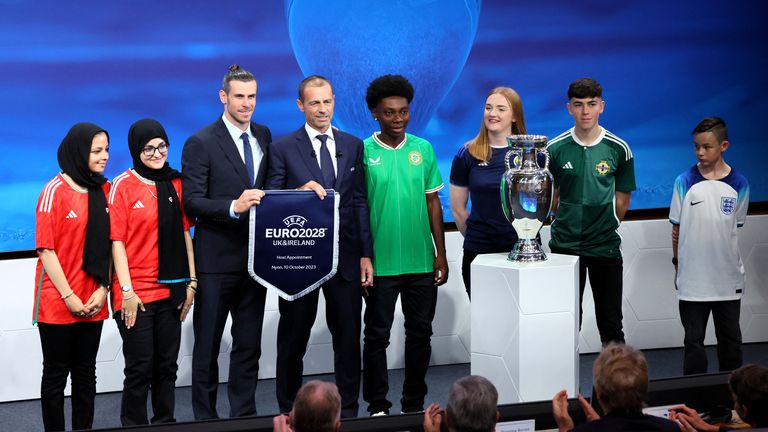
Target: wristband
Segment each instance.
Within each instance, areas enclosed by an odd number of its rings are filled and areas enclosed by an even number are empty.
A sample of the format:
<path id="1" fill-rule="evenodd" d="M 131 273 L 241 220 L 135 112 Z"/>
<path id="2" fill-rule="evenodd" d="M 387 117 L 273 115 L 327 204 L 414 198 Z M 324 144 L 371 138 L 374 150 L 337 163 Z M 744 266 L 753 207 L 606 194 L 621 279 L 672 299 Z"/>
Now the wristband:
<path id="1" fill-rule="evenodd" d="M 64 296 L 61 296 L 62 300 L 66 301 L 66 300 L 74 294 L 74 293 L 73 289 L 71 292 Z"/>
<path id="2" fill-rule="evenodd" d="M 671 259 L 673 265 L 676 266 L 678 265 L 678 258 L 676 257 L 672 257 L 672 261 Z"/>

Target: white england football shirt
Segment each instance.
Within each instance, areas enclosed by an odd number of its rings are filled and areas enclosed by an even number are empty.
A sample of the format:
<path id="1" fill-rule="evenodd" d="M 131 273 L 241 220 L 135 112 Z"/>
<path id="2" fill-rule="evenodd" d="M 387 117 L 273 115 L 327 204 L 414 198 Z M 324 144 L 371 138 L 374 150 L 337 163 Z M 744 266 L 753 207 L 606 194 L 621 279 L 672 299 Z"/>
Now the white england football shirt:
<path id="1" fill-rule="evenodd" d="M 737 228 L 745 224 L 749 197 L 749 186 L 745 177 L 733 170 L 724 178 L 717 180 L 707 180 L 700 173 L 697 166 L 693 167 L 676 178 L 670 209 L 670 222 L 679 226 L 677 287 L 679 299 L 687 301 L 723 301 L 741 299 L 745 286 L 745 273 L 738 246 Z"/>

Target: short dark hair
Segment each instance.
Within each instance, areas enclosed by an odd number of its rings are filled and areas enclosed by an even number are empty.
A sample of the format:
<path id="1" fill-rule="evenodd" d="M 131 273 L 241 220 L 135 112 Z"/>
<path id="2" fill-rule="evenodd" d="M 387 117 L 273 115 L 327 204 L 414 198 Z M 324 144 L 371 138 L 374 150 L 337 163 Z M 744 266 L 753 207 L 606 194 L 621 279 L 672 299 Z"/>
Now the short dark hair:
<path id="1" fill-rule="evenodd" d="M 569 85 L 568 92 L 568 99 L 577 98 L 581 99 L 586 98 L 602 98 L 602 86 L 595 80 L 588 77 L 584 77 L 574 81 Z"/>
<path id="2" fill-rule="evenodd" d="M 692 135 L 707 132 L 712 132 L 720 143 L 721 142 L 728 140 L 728 132 L 726 122 L 722 118 L 714 116 L 706 117 L 699 122 L 692 132 Z"/>
<path id="3" fill-rule="evenodd" d="M 250 72 L 244 69 L 237 64 L 232 64 L 229 68 L 222 81 L 222 88 L 225 93 L 229 93 L 230 87 L 230 82 L 234 80 L 244 82 L 256 81 L 255 76 Z"/>
<path id="4" fill-rule="evenodd" d="M 732 372 L 729 379 L 729 386 L 738 403 L 747 409 L 747 418 L 743 419 L 749 423 L 754 427 L 768 427 L 768 368 L 754 364 L 748 364 Z"/>
<path id="5" fill-rule="evenodd" d="M 447 406 L 447 413 L 449 430 L 465 432 L 489 432 L 494 430 L 496 424 L 498 410 L 497 406 L 498 398 L 498 392 L 491 382 L 482 376 L 472 375 L 460 379 L 453 383 L 449 392 Z"/>
<path id="6" fill-rule="evenodd" d="M 332 87 L 329 80 L 323 76 L 319 75 L 310 75 L 302 80 L 299 85 L 298 90 L 298 96 L 299 100 L 303 102 L 304 98 L 304 89 L 309 86 L 318 87 L 325 85 L 331 86 Z"/>
<path id="7" fill-rule="evenodd" d="M 647 399 L 648 381 L 648 369 L 646 359 L 640 351 L 628 345 L 612 343 L 606 346 L 595 361 L 593 368 L 594 385 L 598 399 L 607 414 L 613 411 L 619 411 L 631 413 L 640 413 Z"/>
<path id="8" fill-rule="evenodd" d="M 368 108 L 371 110 L 375 108 L 381 100 L 387 97 L 397 96 L 404 97 L 410 105 L 414 95 L 414 89 L 410 82 L 402 75 L 388 74 L 374 79 L 369 85 L 366 92 L 366 100 Z"/>
<path id="9" fill-rule="evenodd" d="M 341 407 L 341 399 L 335 384 L 317 380 L 312 380 L 303 385 L 296 395 L 291 413 L 292 427 L 295 432 L 335 432 L 336 424 L 340 420 Z"/>

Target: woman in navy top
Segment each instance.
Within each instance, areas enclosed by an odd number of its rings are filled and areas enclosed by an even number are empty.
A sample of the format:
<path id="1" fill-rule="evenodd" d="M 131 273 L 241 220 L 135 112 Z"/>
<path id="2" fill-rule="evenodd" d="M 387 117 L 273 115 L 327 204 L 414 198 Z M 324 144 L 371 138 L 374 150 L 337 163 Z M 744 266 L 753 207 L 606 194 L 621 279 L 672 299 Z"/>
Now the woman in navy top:
<path id="1" fill-rule="evenodd" d="M 514 90 L 508 87 L 497 87 L 490 92 L 486 99 L 482 123 L 478 135 L 461 147 L 453 160 L 450 176 L 450 206 L 457 227 L 464 237 L 462 268 L 462 276 L 467 292 L 471 297 L 470 274 L 470 266 L 477 254 L 505 252 L 510 251 L 517 240 L 517 236 L 512 226 L 505 218 L 500 200 L 500 188 L 501 176 L 505 170 L 504 159 L 507 149 L 507 136 L 514 134 L 526 134 L 526 129 L 521 98 Z M 467 206 L 470 197 L 472 204 L 471 213 Z"/>

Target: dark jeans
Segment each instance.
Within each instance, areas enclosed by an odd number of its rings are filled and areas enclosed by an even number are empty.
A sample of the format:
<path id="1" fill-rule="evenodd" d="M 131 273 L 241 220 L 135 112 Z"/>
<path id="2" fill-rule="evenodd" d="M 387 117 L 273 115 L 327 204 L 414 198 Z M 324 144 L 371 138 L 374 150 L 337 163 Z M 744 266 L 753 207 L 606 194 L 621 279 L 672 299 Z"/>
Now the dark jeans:
<path id="1" fill-rule="evenodd" d="M 138 310 L 135 326 L 128 330 L 118 311 L 115 318 L 123 341 L 123 353 L 125 360 L 125 375 L 120 417 L 123 426 L 148 424 L 147 407 L 147 397 L 151 385 L 152 406 L 153 414 L 152 423 L 160 423 L 175 422 L 174 414 L 175 402 L 175 387 L 178 366 L 177 361 L 181 337 L 180 311 L 172 304 L 169 298 L 144 305 L 145 311 Z"/>
<path id="2" fill-rule="evenodd" d="M 266 293 L 266 289 L 253 280 L 246 270 L 241 272 L 227 273 L 198 273 L 198 287 L 193 317 L 193 326 L 195 338 L 192 363 L 192 408 L 196 420 L 218 418 L 216 403 L 219 380 L 218 360 L 222 336 L 228 315 L 233 316 L 231 329 L 232 343 L 230 354 L 228 393 L 231 417 L 256 415 L 255 393 L 258 379 L 259 360 L 261 353 L 261 339 Z"/>
<path id="3" fill-rule="evenodd" d="M 357 417 L 359 405 L 360 381 L 360 342 L 362 298 L 359 280 L 346 281 L 337 274 L 320 288 L 294 301 L 279 300 L 280 316 L 277 335 L 276 394 L 280 411 L 287 414 L 292 408 L 294 399 L 302 384 L 303 368 L 303 359 L 307 349 L 307 345 L 316 316 L 320 289 L 324 292 L 326 310 L 326 322 L 332 337 L 335 379 L 341 398 L 342 409 L 340 414 L 344 418 Z"/>
<path id="4" fill-rule="evenodd" d="M 556 248 L 552 248 L 553 253 L 579 256 L 579 290 L 580 302 L 579 321 L 581 326 L 583 311 L 581 304 L 588 274 L 594 300 L 596 321 L 602 344 L 605 345 L 611 342 L 625 343 L 622 321 L 623 258 L 612 258 L 581 256 L 571 251 Z"/>
<path id="5" fill-rule="evenodd" d="M 103 321 L 96 322 L 81 322 L 65 325 L 38 323 L 43 356 L 43 372 L 41 384 L 41 399 L 43 423 L 45 431 L 61 431 L 65 430 L 64 409 L 64 392 L 67 376 L 71 374 L 72 424 L 73 430 L 92 428 L 94 413 L 94 402 L 96 390 L 96 359 L 103 325 Z"/>
<path id="6" fill-rule="evenodd" d="M 398 295 L 400 296 L 405 328 L 405 377 L 401 405 L 403 412 L 413 412 L 423 410 L 424 399 L 427 393 L 427 385 L 425 379 L 431 354 L 432 321 L 435 314 L 437 299 L 437 288 L 434 284 L 432 273 L 391 276 L 377 276 L 366 300 L 363 358 L 363 397 L 369 404 L 368 411 L 372 413 L 388 410 L 393 405 L 386 398 L 389 389 L 386 350 L 390 342 L 390 334 L 394 318 L 394 311 Z"/>
<path id="7" fill-rule="evenodd" d="M 739 368 L 742 364 L 742 338 L 739 321 L 740 317 L 740 300 L 697 302 L 679 300 L 679 306 L 680 318 L 685 331 L 684 344 L 684 363 L 683 370 L 684 375 L 706 373 L 708 365 L 704 344 L 708 319 L 711 311 L 713 318 L 717 343 L 717 352 L 720 371 L 729 371 Z"/>

